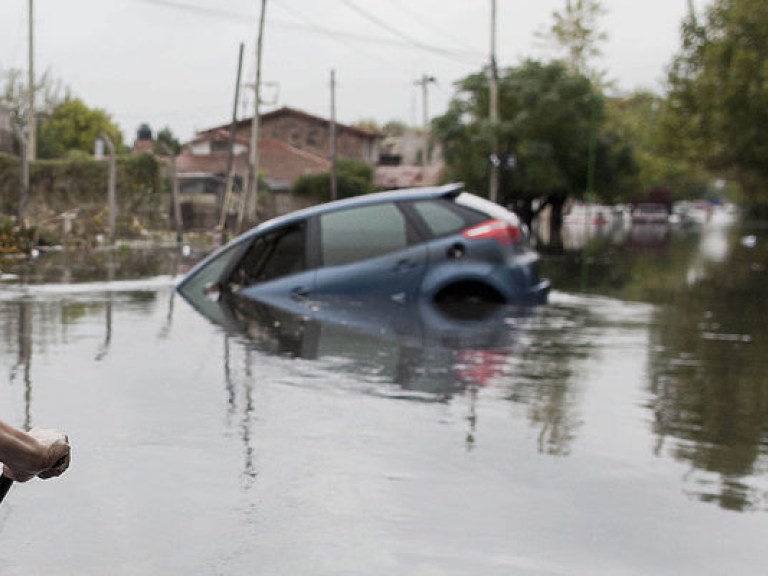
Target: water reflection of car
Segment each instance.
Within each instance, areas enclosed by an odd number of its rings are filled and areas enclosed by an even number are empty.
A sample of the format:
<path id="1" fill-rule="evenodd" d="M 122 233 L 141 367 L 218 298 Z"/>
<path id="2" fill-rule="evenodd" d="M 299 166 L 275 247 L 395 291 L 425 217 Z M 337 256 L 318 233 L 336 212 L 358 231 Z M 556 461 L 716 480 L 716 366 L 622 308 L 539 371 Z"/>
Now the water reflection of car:
<path id="1" fill-rule="evenodd" d="M 384 300 L 365 303 L 346 299 L 328 299 L 321 302 L 303 302 L 300 313 L 241 298 L 238 294 L 225 293 L 215 301 L 200 293 L 181 293 L 206 318 L 219 326 L 231 337 L 242 338 L 253 348 L 267 354 L 311 360 L 332 359 L 336 371 L 345 365 L 363 380 L 368 373 L 372 382 L 393 382 L 401 389 L 428 395 L 436 400 L 460 391 L 471 385 L 484 385 L 497 374 L 512 349 L 520 328 L 537 313 L 532 308 L 491 304 L 468 307 L 455 303 L 437 304 L 422 300 L 404 304 Z"/>
<path id="2" fill-rule="evenodd" d="M 538 255 L 527 246 L 527 239 L 517 215 L 493 203 L 463 191 L 462 186 L 456 184 L 440 187 L 403 190 L 367 195 L 324 204 L 289 214 L 264 223 L 237 238 L 195 267 L 179 284 L 179 291 L 186 296 L 196 297 L 196 293 L 227 294 L 300 312 L 302 303 L 340 297 L 355 301 L 377 300 L 404 304 L 419 300 L 436 302 L 473 300 L 518 304 L 541 304 L 546 302 L 550 283 L 538 277 Z"/>

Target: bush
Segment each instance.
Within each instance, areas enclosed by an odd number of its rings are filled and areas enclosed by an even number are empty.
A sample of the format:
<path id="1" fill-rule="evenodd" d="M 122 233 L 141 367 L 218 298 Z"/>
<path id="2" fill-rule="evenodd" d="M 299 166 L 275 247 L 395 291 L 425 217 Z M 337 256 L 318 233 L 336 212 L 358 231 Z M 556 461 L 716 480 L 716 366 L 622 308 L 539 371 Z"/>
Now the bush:
<path id="1" fill-rule="evenodd" d="M 57 234 L 61 227 L 56 217 L 67 211 L 78 210 L 78 216 L 74 230 L 75 234 L 94 234 L 106 232 L 107 222 L 106 212 L 109 163 L 105 160 L 96 160 L 86 154 L 76 153 L 64 159 L 40 160 L 32 163 L 30 171 L 30 190 L 26 210 L 27 220 L 33 223 L 44 233 L 48 227 L 53 235 Z M 136 220 L 144 226 L 163 224 L 168 220 L 162 208 L 162 194 L 167 188 L 160 163 L 155 157 L 149 154 L 119 156 L 117 162 L 117 195 L 118 209 L 117 232 L 119 236 L 129 236 L 137 233 Z M 20 162 L 18 157 L 0 155 L 0 216 L 17 214 L 20 189 Z"/>
<path id="2" fill-rule="evenodd" d="M 337 186 L 338 198 L 347 198 L 367 194 L 373 191 L 372 184 L 373 170 L 368 164 L 361 160 L 346 158 L 337 161 Z M 314 198 L 318 202 L 325 202 L 331 200 L 331 178 L 329 172 L 301 176 L 291 188 L 291 193 L 302 196 Z"/>

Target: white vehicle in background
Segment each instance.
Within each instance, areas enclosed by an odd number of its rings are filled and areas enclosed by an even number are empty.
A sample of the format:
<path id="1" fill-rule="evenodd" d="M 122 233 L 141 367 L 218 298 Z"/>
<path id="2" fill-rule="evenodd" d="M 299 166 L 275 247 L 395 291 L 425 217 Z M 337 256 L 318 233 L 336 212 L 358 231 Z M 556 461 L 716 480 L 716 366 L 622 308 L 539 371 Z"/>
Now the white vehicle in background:
<path id="1" fill-rule="evenodd" d="M 643 203 L 634 206 L 631 212 L 631 219 L 633 224 L 665 224 L 669 223 L 669 213 L 665 204 Z"/>

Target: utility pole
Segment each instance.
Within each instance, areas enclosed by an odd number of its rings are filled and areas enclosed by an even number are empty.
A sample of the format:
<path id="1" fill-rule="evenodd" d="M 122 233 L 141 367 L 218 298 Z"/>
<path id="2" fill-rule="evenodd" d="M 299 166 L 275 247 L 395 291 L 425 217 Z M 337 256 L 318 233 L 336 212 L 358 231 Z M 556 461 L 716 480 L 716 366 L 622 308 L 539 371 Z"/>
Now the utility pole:
<path id="1" fill-rule="evenodd" d="M 241 211 L 238 222 L 238 229 L 242 227 L 243 212 L 248 212 L 248 220 L 255 221 L 258 195 L 259 153 L 258 154 L 259 136 L 260 112 L 261 68 L 264 25 L 266 6 L 266 0 L 262 0 L 258 31 L 256 51 L 256 71 L 254 105 L 254 113 L 251 130 L 251 139 L 250 160 L 248 190 L 246 195 L 245 210 Z"/>
<path id="2" fill-rule="evenodd" d="M 29 24 L 28 39 L 28 60 L 28 94 L 27 143 L 27 158 L 29 162 L 35 161 L 36 157 L 36 122 L 35 99 L 34 60 L 34 7 L 33 0 L 28 0 L 28 20 Z"/>
<path id="3" fill-rule="evenodd" d="M 28 142 L 22 130 L 15 124 L 13 124 L 13 129 L 20 146 L 21 179 L 20 180 L 20 190 L 17 215 L 20 230 L 25 230 L 26 226 L 25 222 L 26 216 L 26 206 L 28 201 L 30 190 L 30 179 L 29 162 L 27 152 Z"/>
<path id="4" fill-rule="evenodd" d="M 331 69 L 331 110 L 330 133 L 331 177 L 331 199 L 335 201 L 338 197 L 337 164 L 337 133 L 336 116 L 336 104 L 335 95 L 336 89 L 335 70 Z"/>
<path id="5" fill-rule="evenodd" d="M 100 137 L 105 143 L 109 152 L 108 198 L 108 213 L 109 235 L 109 244 L 114 246 L 116 233 L 116 214 L 117 210 L 116 203 L 116 150 L 112 141 L 106 133 L 102 131 Z"/>
<path id="6" fill-rule="evenodd" d="M 491 135 L 491 157 L 490 155 L 491 168 L 489 188 L 489 197 L 492 202 L 498 202 L 499 174 L 501 161 L 499 153 L 499 140 L 498 136 L 499 114 L 498 91 L 498 80 L 496 56 L 496 0 L 491 0 L 490 58 L 489 81 L 489 94 L 490 106 L 489 115 Z"/>
<path id="7" fill-rule="evenodd" d="M 237 125 L 237 110 L 239 101 L 244 45 L 242 42 L 239 47 L 239 52 L 236 82 L 231 124 L 228 143 L 228 153 L 226 171 L 226 181 L 224 198 L 222 200 L 221 210 L 219 224 L 219 231 L 223 231 L 226 223 L 226 218 L 233 192 L 233 183 L 234 143 Z"/>
<path id="8" fill-rule="evenodd" d="M 426 177 L 426 172 L 428 163 L 430 134 L 429 127 L 428 100 L 428 84 L 437 82 L 434 77 L 423 74 L 420 80 L 416 81 L 416 85 L 420 85 L 422 89 L 422 130 L 423 134 L 422 151 L 422 186 L 425 185 Z"/>

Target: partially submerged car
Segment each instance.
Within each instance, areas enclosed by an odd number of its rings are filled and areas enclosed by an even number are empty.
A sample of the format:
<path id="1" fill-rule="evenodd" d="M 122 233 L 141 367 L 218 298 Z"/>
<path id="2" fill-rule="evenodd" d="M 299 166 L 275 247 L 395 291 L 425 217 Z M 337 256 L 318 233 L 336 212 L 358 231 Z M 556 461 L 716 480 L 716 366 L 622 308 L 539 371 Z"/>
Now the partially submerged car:
<path id="1" fill-rule="evenodd" d="M 266 222 L 241 235 L 193 268 L 179 284 L 178 290 L 190 300 L 204 292 L 213 297 L 226 294 L 298 312 L 309 303 L 342 298 L 358 303 L 373 299 L 408 304 L 420 299 L 436 302 L 464 300 L 530 305 L 546 303 L 550 282 L 539 279 L 537 254 L 528 247 L 527 239 L 518 217 L 500 206 L 464 191 L 461 184 L 384 192 L 327 203 L 295 212 Z"/>

